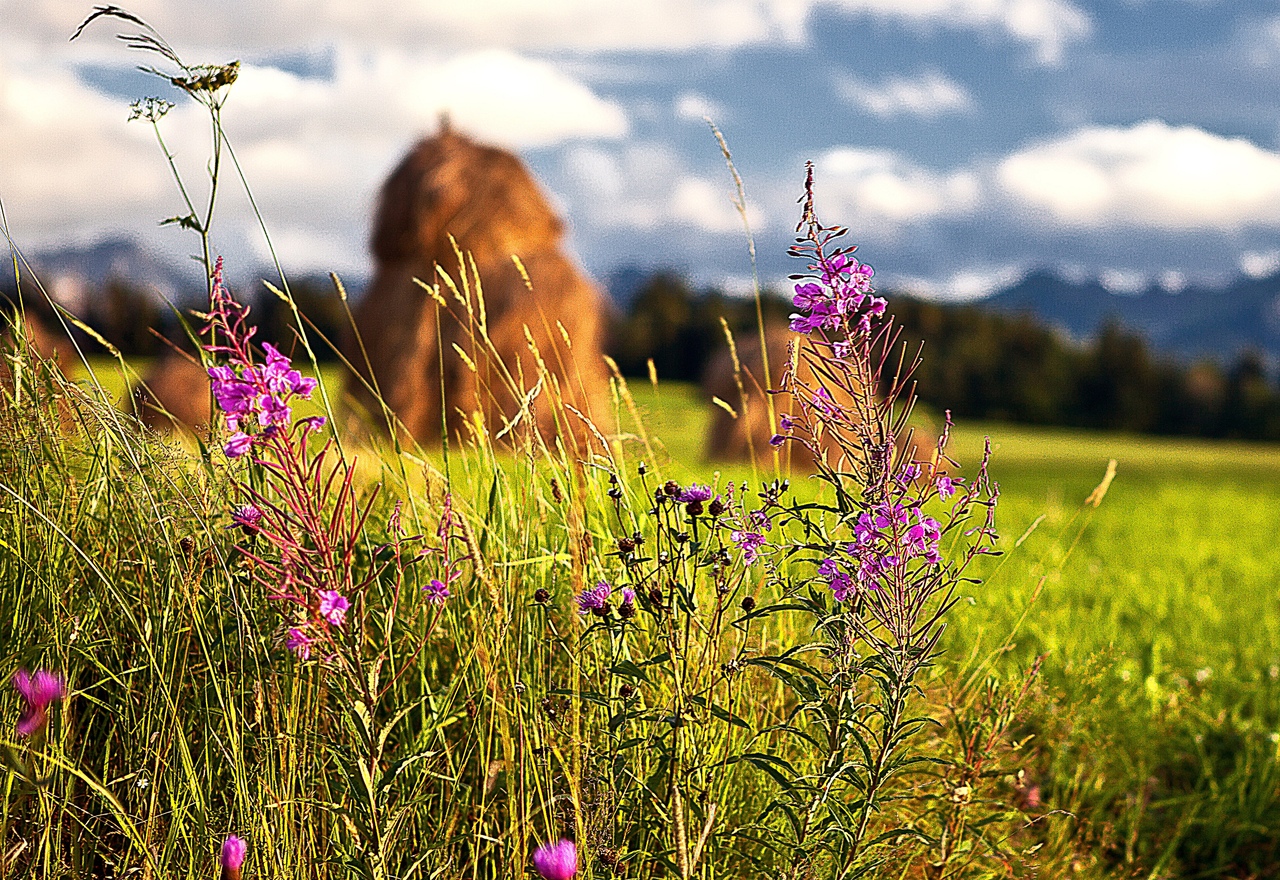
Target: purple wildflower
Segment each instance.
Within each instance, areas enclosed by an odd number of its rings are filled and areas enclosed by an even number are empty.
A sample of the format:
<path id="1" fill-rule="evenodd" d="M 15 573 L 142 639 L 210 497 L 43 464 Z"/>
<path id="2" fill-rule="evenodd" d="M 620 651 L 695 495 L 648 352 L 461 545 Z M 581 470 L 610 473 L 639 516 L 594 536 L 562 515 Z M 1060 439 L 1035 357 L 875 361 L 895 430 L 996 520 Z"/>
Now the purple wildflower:
<path id="1" fill-rule="evenodd" d="M 812 396 L 812 405 L 825 416 L 829 418 L 833 417 L 837 414 L 838 410 L 830 394 L 825 387 L 819 386 Z"/>
<path id="2" fill-rule="evenodd" d="M 731 533 L 731 539 L 742 551 L 744 563 L 750 565 L 760 556 L 760 551 L 765 542 L 763 534 L 754 531 L 736 530 Z"/>
<path id="3" fill-rule="evenodd" d="M 711 499 L 712 495 L 712 490 L 709 486 L 693 483 L 688 488 L 681 491 L 677 499 L 681 503 L 705 502 Z"/>
<path id="4" fill-rule="evenodd" d="M 856 591 L 852 579 L 844 572 L 840 568 L 837 562 L 831 558 L 826 558 L 818 565 L 818 574 L 826 580 L 832 591 L 833 596 L 837 602 L 843 602 L 852 597 Z"/>
<path id="5" fill-rule="evenodd" d="M 350 607 L 350 601 L 336 590 L 327 590 L 318 592 L 319 600 L 319 615 L 334 627 L 341 627 L 345 622 L 346 614 Z"/>
<path id="6" fill-rule="evenodd" d="M 917 521 L 907 531 L 905 538 L 906 548 L 911 556 L 924 557 L 930 564 L 938 564 L 941 560 L 938 546 L 940 539 L 940 527 L 938 522 L 931 517 L 925 516 L 918 509 L 916 513 Z"/>
<path id="7" fill-rule="evenodd" d="M 537 849 L 533 856 L 533 866 L 538 875 L 545 880 L 570 880 L 576 875 L 578 866 L 578 856 L 576 846 L 572 841 L 563 839 L 553 844 L 544 844 Z"/>
<path id="8" fill-rule="evenodd" d="M 624 587 L 621 591 L 623 605 L 634 605 L 636 598 L 635 590 L 629 587 Z"/>
<path id="9" fill-rule="evenodd" d="M 772 519 L 762 510 L 758 509 L 751 512 L 748 516 L 749 521 L 755 526 L 757 530 L 771 531 L 772 527 Z"/>
<path id="10" fill-rule="evenodd" d="M 612 588 L 606 581 L 601 581 L 594 588 L 586 589 L 576 597 L 579 608 L 579 613 L 584 615 L 593 612 L 602 613 L 607 606 L 607 601 L 612 592 Z"/>
<path id="11" fill-rule="evenodd" d="M 233 523 L 241 528 L 247 534 L 252 534 L 256 531 L 263 516 L 263 511 L 253 504 L 247 503 L 233 510 L 231 516 Z"/>
<path id="12" fill-rule="evenodd" d="M 951 498 L 957 490 L 955 484 L 961 481 L 946 475 L 941 475 L 937 477 L 936 486 L 939 496 L 945 500 Z"/>
<path id="13" fill-rule="evenodd" d="M 244 432 L 236 431 L 228 440 L 224 445 L 223 450 L 225 455 L 229 458 L 235 458 L 244 455 L 252 446 L 253 442 L 253 438 Z"/>
<path id="14" fill-rule="evenodd" d="M 16 732 L 19 737 L 28 737 L 43 729 L 48 721 L 48 706 L 61 700 L 66 696 L 65 682 L 60 674 L 46 670 L 38 670 L 34 673 L 30 673 L 25 669 L 20 669 L 14 674 L 12 682 L 15 689 L 26 703 L 17 725 Z"/>
<path id="15" fill-rule="evenodd" d="M 286 640 L 286 648 L 292 652 L 301 660 L 305 661 L 310 659 L 313 640 L 302 630 L 298 628 L 289 628 Z"/>
<path id="16" fill-rule="evenodd" d="M 219 860 L 222 870 L 224 880 L 238 880 L 241 876 L 241 869 L 247 853 L 247 843 L 244 839 L 232 834 L 227 837 L 222 845 Z"/>
<path id="17" fill-rule="evenodd" d="M 432 578 L 422 589 L 428 601 L 435 605 L 440 606 L 444 604 L 451 594 L 447 585 L 439 579 Z"/>

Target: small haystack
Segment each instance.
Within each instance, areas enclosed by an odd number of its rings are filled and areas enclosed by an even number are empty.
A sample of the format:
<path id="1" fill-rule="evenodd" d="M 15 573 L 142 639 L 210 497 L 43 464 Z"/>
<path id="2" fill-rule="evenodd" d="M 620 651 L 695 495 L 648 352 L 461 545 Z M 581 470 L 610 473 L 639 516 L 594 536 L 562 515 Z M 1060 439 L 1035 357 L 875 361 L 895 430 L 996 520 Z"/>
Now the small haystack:
<path id="1" fill-rule="evenodd" d="M 175 351 L 169 351 L 158 358 L 148 370 L 141 383 L 133 389 L 132 398 L 135 413 L 146 426 L 154 430 L 163 431 L 185 428 L 199 433 L 207 431 L 211 423 L 211 407 L 209 379 L 206 370 L 193 358 Z"/>
<path id="2" fill-rule="evenodd" d="M 749 460 L 753 455 L 759 462 L 772 462 L 770 439 L 773 434 L 765 391 L 778 388 L 790 357 L 789 346 L 794 339 L 798 345 L 801 338 L 782 325 L 772 325 L 765 330 L 770 379 L 765 378 L 758 333 L 752 332 L 745 338 L 736 340 L 742 390 L 738 386 L 731 353 L 727 348 L 721 349 L 710 361 L 703 377 L 702 387 L 707 401 L 718 398 L 733 408 L 736 417 L 717 404 L 711 404 L 712 416 L 706 447 L 707 457 L 714 460 Z M 927 426 L 914 424 L 910 440 L 912 458 L 932 461 L 936 448 L 936 435 Z M 793 467 L 813 471 L 815 462 L 799 443 L 787 443 L 783 448 L 784 460 L 789 453 Z M 795 412 L 788 393 L 771 394 L 775 414 Z M 797 358 L 797 369 L 800 380 L 814 388 L 820 383 L 802 358 Z M 830 464 L 836 465 L 842 452 L 829 435 L 821 441 Z M 835 404 L 852 409 L 847 395 L 834 394 Z M 900 438 L 900 455 L 907 439 Z"/>
<path id="3" fill-rule="evenodd" d="M 544 437 L 556 433 L 557 396 L 586 414 L 608 387 L 602 356 L 602 294 L 562 249 L 564 226 L 524 165 L 513 154 L 472 141 L 444 126 L 437 136 L 421 141 L 392 173 L 382 190 L 371 243 L 377 275 L 354 315 L 359 339 L 348 340 L 346 356 L 362 375 L 350 382 L 350 391 L 373 425 L 387 424 L 381 404 L 365 384 L 372 385 L 408 435 L 420 443 L 439 442 L 444 418 L 451 437 L 478 414 L 494 435 L 521 410 L 525 392 L 538 384 L 539 368 L 525 335 L 530 333 L 550 378 L 528 409 Z M 462 292 L 464 275 L 450 237 L 473 262 L 483 293 L 482 302 L 471 283 L 469 309 L 437 274 L 438 266 Z M 441 280 L 442 306 L 413 279 L 431 284 Z M 568 415 L 564 427 L 579 435 L 583 426 Z M 518 256 L 528 275 L 528 284 L 511 256 Z M 482 325 L 493 347 L 482 341 Z"/>

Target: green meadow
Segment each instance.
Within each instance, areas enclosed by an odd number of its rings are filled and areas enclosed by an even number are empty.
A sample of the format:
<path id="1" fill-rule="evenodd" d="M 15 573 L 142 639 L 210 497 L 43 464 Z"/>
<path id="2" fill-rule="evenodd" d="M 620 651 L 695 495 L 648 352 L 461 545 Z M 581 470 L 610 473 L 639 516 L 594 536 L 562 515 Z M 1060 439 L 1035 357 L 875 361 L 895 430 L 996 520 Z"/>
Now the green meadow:
<path id="1" fill-rule="evenodd" d="M 1120 876 L 1249 876 L 1246 865 L 1275 867 L 1280 854 L 1280 455 L 1276 446 L 1149 437 L 1001 424 L 960 424 L 953 434 L 952 457 L 971 470 L 989 436 L 992 446 L 992 473 L 1001 488 L 998 522 L 1005 556 L 986 565 L 981 583 L 956 608 L 947 637 L 948 661 L 940 675 L 1016 675 L 1040 659 L 1040 717 L 1028 725 L 1039 753 L 1027 757 L 1026 770 L 1041 777 L 1047 800 L 1072 814 L 1081 855 L 1071 865 L 1102 864 Z M 651 388 L 635 383 L 633 391 L 674 461 L 697 461 L 706 411 L 693 388 Z M 1097 507 L 1085 503 L 1115 460 L 1115 477 Z"/>
<path id="2" fill-rule="evenodd" d="M 922 690 L 937 769 L 919 773 L 899 795 L 899 822 L 933 838 L 941 815 L 964 800 L 969 849 L 950 851 L 941 869 L 918 854 L 883 876 L 1264 877 L 1280 860 L 1280 448 L 962 423 L 952 435 L 957 476 L 970 475 L 990 437 L 1002 555 L 981 560 L 948 620 L 943 653 Z M 195 443 L 141 435 L 117 417 L 126 379 L 111 361 L 94 361 L 95 378 L 78 379 L 81 431 L 62 437 L 51 414 L 29 406 L 0 451 L 0 661 L 6 670 L 50 662 L 71 671 L 74 694 L 48 750 L 34 758 L 11 740 L 1 825 L 9 848 L 0 876 L 204 876 L 225 831 L 247 835 L 252 877 L 392 876 L 373 870 L 361 813 L 348 803 L 354 782 L 317 720 L 330 699 L 316 670 L 289 671 L 267 605 L 253 595 L 226 524 L 227 484 L 219 467 L 202 466 Z M 507 791 L 512 731 L 560 698 L 523 690 L 529 669 L 554 669 L 556 655 L 535 637 L 533 586 L 546 585 L 560 604 L 570 599 L 557 559 L 566 558 L 544 473 L 500 452 L 460 449 L 400 455 L 350 442 L 365 490 L 383 487 L 374 517 L 384 524 L 396 497 L 425 532 L 446 470 L 458 505 L 473 517 L 499 580 L 461 585 L 441 624 L 396 699 L 431 699 L 406 742 L 427 745 L 421 776 L 398 770 L 379 798 L 407 785 L 387 840 L 423 853 L 404 876 L 520 876 L 508 846 L 555 813 L 546 793 Z M 613 416 L 596 420 L 610 437 L 618 472 L 689 482 L 766 481 L 775 477 L 773 460 L 752 465 L 706 462 L 701 450 L 709 412 L 691 386 L 636 380 L 615 388 Z M 582 511 L 601 558 L 614 530 L 602 480 L 588 479 Z M 741 842 L 713 837 L 704 877 L 739 876 Z M 768 779 L 734 776 L 743 803 L 766 796 Z M 583 877 L 610 877 L 606 846 L 585 862 Z M 797 499 L 821 498 L 818 484 L 798 473 L 791 478 Z M 786 698 L 765 687 L 757 707 L 764 717 Z M 517 629 L 494 629 L 494 607 L 501 607 Z M 511 676 L 517 691 L 495 690 L 494 677 Z M 331 395 L 339 392 L 338 376 L 324 372 Z M 1097 493 L 1113 459 L 1115 478 Z"/>

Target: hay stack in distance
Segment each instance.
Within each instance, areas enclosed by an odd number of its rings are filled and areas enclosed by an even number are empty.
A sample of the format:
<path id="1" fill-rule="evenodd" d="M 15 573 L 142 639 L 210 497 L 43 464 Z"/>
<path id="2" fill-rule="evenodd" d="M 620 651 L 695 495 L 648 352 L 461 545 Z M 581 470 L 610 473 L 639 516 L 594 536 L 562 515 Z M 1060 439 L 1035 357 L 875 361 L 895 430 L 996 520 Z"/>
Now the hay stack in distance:
<path id="1" fill-rule="evenodd" d="M 718 405 L 711 404 L 712 418 L 707 437 L 706 452 L 709 459 L 739 461 L 753 457 L 762 462 L 772 462 L 769 441 L 773 434 L 767 400 L 762 392 L 779 388 L 789 357 L 789 344 L 801 338 L 782 324 L 766 327 L 765 336 L 770 374 L 766 380 L 758 332 L 752 332 L 745 338 L 736 340 L 743 389 L 746 400 L 744 413 L 743 392 L 739 391 L 731 354 L 727 347 L 719 350 L 709 362 L 702 381 L 703 392 L 708 403 L 716 396 L 731 406 L 737 414 L 737 419 Z M 916 460 L 931 461 L 936 451 L 937 435 L 926 426 L 913 424 L 909 455 Z M 788 443 L 782 448 L 789 451 L 793 469 L 815 470 L 814 458 L 799 443 Z M 829 463 L 836 466 L 842 451 L 828 434 L 820 443 Z M 779 414 L 795 412 L 790 394 L 772 394 L 775 413 Z M 797 364 L 798 377 L 813 388 L 819 384 L 810 367 L 799 357 Z M 853 409 L 848 394 L 833 392 L 834 403 L 847 409 Z M 904 454 L 907 437 L 899 441 L 899 454 Z"/>
<path id="2" fill-rule="evenodd" d="M 198 361 L 174 351 L 168 351 L 156 359 L 145 374 L 142 382 L 133 389 L 132 398 L 134 410 L 141 421 L 149 428 L 160 431 L 168 431 L 183 427 L 197 432 L 207 432 L 212 420 L 209 376 Z"/>
<path id="3" fill-rule="evenodd" d="M 29 383 L 24 382 L 28 394 L 33 393 L 54 395 L 59 419 L 64 430 L 72 430 L 72 408 L 60 388 L 65 380 L 61 376 L 62 367 L 77 362 L 78 354 L 72 341 L 65 333 L 52 330 L 30 308 L 24 314 L 0 309 L 0 408 L 6 408 L 19 391 L 14 366 L 15 358 L 24 357 Z M 25 350 L 21 347 L 25 339 Z"/>
<path id="4" fill-rule="evenodd" d="M 346 356 L 362 375 L 349 382 L 350 394 L 366 412 L 369 424 L 386 428 L 382 406 L 364 382 L 374 385 L 405 433 L 424 445 L 439 441 L 445 421 L 451 437 L 477 412 L 495 435 L 521 409 L 523 390 L 535 387 L 539 368 L 526 340 L 526 326 L 563 399 L 586 413 L 608 387 L 602 356 L 602 294 L 562 249 L 564 226 L 524 165 L 511 153 L 470 140 L 443 124 L 440 133 L 415 145 L 382 187 L 371 243 L 376 262 L 375 279 L 354 314 L 359 340 L 347 340 Z M 413 280 L 437 282 L 437 266 L 462 288 L 462 272 L 450 235 L 473 261 L 483 289 L 483 306 L 472 290 L 471 311 L 442 283 L 443 307 Z M 530 411 L 544 437 L 555 433 L 554 389 L 544 387 Z M 491 355 L 479 332 L 482 320 L 497 356 Z M 528 275 L 528 286 L 512 256 L 518 256 Z"/>

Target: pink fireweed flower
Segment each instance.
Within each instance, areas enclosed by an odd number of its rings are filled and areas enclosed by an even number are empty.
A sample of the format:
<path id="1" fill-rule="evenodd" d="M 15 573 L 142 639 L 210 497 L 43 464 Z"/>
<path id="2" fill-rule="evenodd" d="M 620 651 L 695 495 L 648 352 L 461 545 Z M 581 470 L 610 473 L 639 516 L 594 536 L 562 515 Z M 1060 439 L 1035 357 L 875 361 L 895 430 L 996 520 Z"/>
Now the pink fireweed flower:
<path id="1" fill-rule="evenodd" d="M 313 640 L 302 630 L 298 628 L 290 628 L 287 635 L 285 644 L 287 649 L 294 653 L 299 659 L 305 661 L 310 659 Z"/>
<path id="2" fill-rule="evenodd" d="M 606 581 L 601 581 L 593 588 L 586 589 L 576 597 L 579 608 L 579 614 L 585 615 L 592 612 L 601 613 L 606 609 L 608 599 L 612 593 L 612 588 Z"/>
<path id="3" fill-rule="evenodd" d="M 956 484 L 963 481 L 944 475 L 940 475 L 936 481 L 936 487 L 940 498 L 946 500 L 952 497 L 957 490 Z"/>
<path id="4" fill-rule="evenodd" d="M 331 626 L 340 627 L 345 623 L 346 614 L 350 607 L 350 601 L 336 590 L 325 590 L 318 593 L 319 601 L 319 613 Z"/>
<path id="5" fill-rule="evenodd" d="M 818 565 L 818 574 L 826 580 L 832 591 L 833 596 L 837 602 L 843 602 L 855 595 L 856 591 L 852 579 L 844 572 L 840 568 L 837 562 L 831 558 L 826 558 Z"/>
<path id="6" fill-rule="evenodd" d="M 754 531 L 736 530 L 731 533 L 731 538 L 742 552 L 744 562 L 750 566 L 759 556 L 765 541 L 763 534 Z"/>
<path id="7" fill-rule="evenodd" d="M 43 729 L 48 723 L 48 707 L 53 703 L 61 700 L 66 696 L 65 682 L 60 674 L 46 670 L 38 670 L 34 673 L 30 673 L 25 669 L 20 669 L 14 675 L 12 681 L 14 688 L 26 703 L 17 725 L 16 732 L 19 737 L 28 737 Z"/>
<path id="8" fill-rule="evenodd" d="M 449 589 L 445 583 L 439 579 L 432 578 L 422 589 L 428 601 L 435 605 L 440 606 L 444 604 L 451 594 Z"/>
<path id="9" fill-rule="evenodd" d="M 553 844 L 549 843 L 538 847 L 533 856 L 533 866 L 538 875 L 544 880 L 570 880 L 576 875 L 578 866 L 578 856 L 576 846 L 572 841 L 563 839 Z"/>
<path id="10" fill-rule="evenodd" d="M 241 876 L 241 870 L 247 854 L 247 843 L 244 839 L 232 834 L 227 837 L 222 845 L 219 860 L 224 880 L 238 880 Z"/>
<path id="11" fill-rule="evenodd" d="M 223 447 L 224 454 L 229 458 L 235 458 L 244 455 L 252 447 L 253 439 L 250 435 L 240 431 L 236 431 L 228 440 Z"/>

